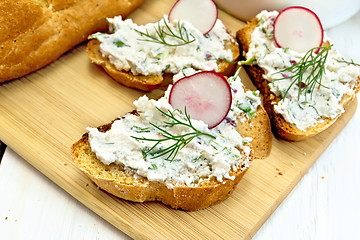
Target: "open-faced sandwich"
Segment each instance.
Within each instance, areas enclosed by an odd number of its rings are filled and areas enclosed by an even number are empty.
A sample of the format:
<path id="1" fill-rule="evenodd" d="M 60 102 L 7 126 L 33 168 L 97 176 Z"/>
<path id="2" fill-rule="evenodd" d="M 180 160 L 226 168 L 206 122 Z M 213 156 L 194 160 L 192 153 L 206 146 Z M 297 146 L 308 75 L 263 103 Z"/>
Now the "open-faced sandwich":
<path id="1" fill-rule="evenodd" d="M 322 28 L 321 23 L 317 16 L 311 10 L 301 7 L 290 7 L 279 13 L 275 11 L 269 12 L 264 10 L 260 13 L 242 29 L 237 32 L 237 37 L 241 45 L 245 59 L 243 62 L 251 78 L 263 96 L 264 106 L 270 117 L 274 133 L 284 139 L 296 141 L 305 139 L 321 132 L 333 124 L 344 111 L 344 107 L 355 98 L 355 94 L 359 91 L 360 77 L 359 65 L 345 59 L 330 43 Z"/>
<path id="2" fill-rule="evenodd" d="M 186 0 L 177 2 L 171 10 L 169 16 L 165 15 L 157 22 L 139 26 L 130 19 L 124 20 L 120 17 L 108 19 L 110 33 L 97 33 L 90 36 L 91 40 L 87 46 L 87 51 L 91 61 L 103 67 L 108 74 L 115 80 L 126 86 L 143 90 L 149 91 L 171 82 L 172 76 L 178 73 L 184 68 L 190 67 L 201 71 L 215 71 L 227 76 L 234 74 L 239 54 L 239 48 L 235 36 L 228 31 L 217 15 L 217 7 L 213 1 L 196 1 L 196 3 Z M 201 4 L 201 11 L 193 12 L 195 8 L 187 9 L 194 4 Z M 191 17 L 193 13 L 196 17 Z"/>
<path id="3" fill-rule="evenodd" d="M 135 101 L 136 110 L 106 125 L 96 128 L 88 128 L 88 132 L 72 147 L 72 156 L 77 166 L 84 172 L 101 188 L 118 197 L 128 200 L 139 202 L 150 201 L 160 201 L 176 209 L 193 210 L 201 209 L 217 203 L 227 198 L 232 192 L 254 159 L 267 156 L 271 148 L 271 139 L 270 122 L 265 111 L 262 107 L 259 92 L 245 89 L 238 76 L 231 77 L 226 80 L 223 76 L 213 71 L 197 72 L 192 69 L 186 69 L 180 73 L 181 77 L 174 85 L 170 85 L 164 96 L 157 100 L 152 100 L 144 96 Z"/>

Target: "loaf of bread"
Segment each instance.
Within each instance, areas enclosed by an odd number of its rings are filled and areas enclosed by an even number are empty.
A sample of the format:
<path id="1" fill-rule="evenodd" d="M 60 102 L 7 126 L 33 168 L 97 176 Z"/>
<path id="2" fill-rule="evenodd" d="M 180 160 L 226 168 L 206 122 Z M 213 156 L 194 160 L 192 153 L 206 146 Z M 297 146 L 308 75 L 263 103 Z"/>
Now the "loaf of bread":
<path id="1" fill-rule="evenodd" d="M 191 211 L 205 208 L 220 202 L 229 197 L 242 177 L 245 173 L 253 160 L 263 158 L 269 155 L 271 148 L 272 137 L 269 119 L 266 112 L 262 106 L 258 104 L 255 114 L 250 117 L 245 117 L 245 112 L 241 113 L 236 123 L 230 122 L 223 123 L 228 128 L 235 128 L 243 140 L 236 139 L 240 141 L 251 138 L 252 141 L 244 143 L 246 147 L 243 150 L 240 146 L 236 147 L 240 152 L 236 159 L 237 168 L 232 167 L 225 177 L 220 180 L 215 177 L 201 177 L 193 183 L 185 182 L 173 182 L 169 180 L 163 181 L 159 179 L 163 171 L 160 171 L 160 176 L 156 176 L 150 175 L 153 179 L 136 174 L 137 172 L 117 158 L 114 162 L 108 162 L 101 153 L 98 157 L 96 150 L 93 149 L 90 143 L 90 132 L 85 133 L 80 140 L 73 144 L 72 149 L 72 157 L 76 165 L 100 188 L 120 198 L 136 202 L 158 201 L 177 209 L 181 209 Z M 186 164 L 185 159 L 181 159 L 163 161 L 167 165 L 178 166 L 174 161 L 184 161 L 185 168 L 192 169 L 191 165 L 198 160 L 195 159 Z M 97 128 L 96 132 L 107 133 L 113 126 L 115 122 L 124 120 L 120 118 L 112 122 L 104 125 Z M 189 147 L 190 150 L 184 148 L 185 154 L 193 148 L 198 148 L 196 144 L 217 148 L 220 145 L 205 142 L 201 143 L 196 140 L 193 146 Z M 111 150 L 111 155 L 122 156 L 121 159 L 130 157 L 123 152 L 116 150 Z M 128 121 L 135 122 L 134 118 L 139 118 L 139 112 L 137 110 L 129 114 L 133 117 Z M 128 143 L 122 141 L 130 141 L 131 139 L 125 140 L 124 136 L 115 138 L 123 143 L 119 143 L 121 148 Z M 222 166 L 221 159 L 213 159 L 213 163 Z M 142 116 L 153 116 L 153 112 L 148 113 L 146 111 Z M 150 160 L 147 160 L 141 164 L 140 168 L 143 168 Z M 139 149 L 133 149 L 126 154 L 132 154 Z M 147 128 L 136 127 L 142 131 L 147 131 Z M 223 151 L 231 151 L 226 146 Z M 181 168 L 174 174 L 184 174 L 179 172 Z M 114 136 L 114 131 L 107 136 Z M 114 144 L 113 139 L 107 144 Z M 173 166 L 167 171 L 174 171 Z M 195 154 L 201 154 L 197 150 Z M 180 155 L 186 158 L 188 155 Z M 106 141 L 110 140 L 105 136 Z M 155 167 L 160 164 L 158 161 Z M 188 176 L 186 172 L 183 176 Z M 139 163 L 134 164 L 139 166 Z"/>
<path id="2" fill-rule="evenodd" d="M 0 82 L 18 78 L 37 70 L 55 60 L 73 47 L 87 39 L 88 35 L 98 31 L 104 31 L 107 27 L 106 17 L 112 17 L 116 15 L 126 16 L 138 7 L 145 0 L 2 0 L 0 3 Z"/>
<path id="3" fill-rule="evenodd" d="M 160 73 L 152 74 L 135 73 L 127 69 L 122 69 L 114 65 L 114 62 L 118 61 L 114 53 L 103 53 L 100 46 L 101 42 L 96 38 L 88 42 L 87 49 L 88 55 L 92 62 L 100 66 L 116 81 L 128 87 L 134 88 L 146 91 L 150 91 L 154 89 L 158 88 L 162 85 L 166 87 L 170 83 L 172 82 L 172 76 L 179 72 L 170 72 L 164 71 Z M 233 74 L 236 68 L 236 63 L 239 56 L 239 47 L 234 35 L 227 31 L 227 32 L 231 37 L 225 41 L 223 48 L 232 51 L 232 57 L 230 60 L 220 59 L 216 60 L 217 67 L 216 71 L 226 76 L 229 76 Z M 150 42 L 145 40 L 147 38 L 141 39 L 141 34 L 130 42 L 125 43 L 121 42 L 121 48 L 125 48 L 124 52 L 131 48 L 135 49 L 138 44 L 142 45 Z M 162 44 L 155 43 L 147 48 L 155 52 L 157 48 L 162 49 Z M 125 32 L 130 28 L 126 25 L 123 29 L 119 29 L 118 32 L 125 31 L 120 35 L 132 35 L 131 33 Z M 144 53 L 142 48 L 141 50 L 142 55 L 138 58 L 149 58 L 154 53 Z M 127 60 L 131 66 L 139 67 L 140 63 L 135 63 Z M 134 56 L 138 52 L 134 52 L 121 57 L 126 58 L 129 56 Z M 159 55 L 168 55 L 169 58 L 173 58 L 171 54 L 165 53 L 159 53 Z M 196 66 L 191 66 L 191 63 L 187 63 L 187 67 L 191 67 L 197 69 Z M 170 47 L 169 52 L 173 51 L 174 47 Z M 109 26 L 113 30 L 115 27 Z M 195 56 L 193 56 L 193 61 L 195 61 Z M 184 50 L 175 50 L 179 52 Z M 209 54 L 213 54 L 210 51 L 209 49 Z M 191 59 L 191 55 L 187 57 Z M 206 69 L 198 69 L 202 71 Z M 173 61 L 176 65 L 176 60 Z M 109 61 L 111 57 L 113 60 Z M 144 54 L 147 57 L 143 57 Z M 118 37 L 118 35 L 114 34 Z"/>
<path id="4" fill-rule="evenodd" d="M 258 65 L 256 59 L 244 59 L 247 60 L 252 60 L 252 64 L 244 66 L 253 82 L 260 91 L 263 97 L 263 104 L 271 120 L 272 128 L 275 135 L 281 138 L 292 141 L 298 141 L 306 139 L 323 131 L 333 124 L 341 115 L 341 111 L 337 116 L 329 117 L 320 117 L 316 123 L 303 129 L 286 119 L 283 114 L 276 111 L 276 106 L 282 101 L 282 95 L 271 89 L 269 85 L 269 81 L 264 78 L 266 70 Z M 246 54 L 250 51 L 250 47 L 252 42 L 252 35 L 255 30 L 260 25 L 258 18 L 256 18 L 248 22 L 246 26 L 237 32 L 237 36 L 242 52 L 243 58 L 246 58 Z M 344 85 L 349 83 L 350 87 L 350 93 L 345 93 L 339 101 L 340 106 L 345 108 L 347 104 L 356 98 L 356 94 L 359 90 L 360 84 L 360 79 L 359 75 L 355 76 L 357 71 L 354 66 L 351 66 L 355 73 L 354 76 L 350 77 Z M 327 39 L 323 42 L 323 47 L 327 47 L 330 46 Z M 342 63 L 342 67 L 349 67 L 350 63 Z M 311 99 L 311 93 L 309 93 L 306 99 Z M 260 31 L 264 31 L 272 32 L 269 29 L 263 29 Z M 266 38 L 266 33 L 264 33 L 262 37 Z M 332 88 L 332 86 L 325 86 L 325 88 Z M 343 58 L 336 60 L 339 61 L 343 61 Z M 349 72 L 351 70 L 345 70 L 345 72 Z M 325 72 L 325 74 L 330 74 L 332 73 Z M 281 71 L 280 67 L 277 71 Z M 328 50 L 333 52 L 333 49 Z M 336 90 L 333 90 L 333 95 L 334 93 Z M 303 120 L 306 120 L 304 116 Z"/>

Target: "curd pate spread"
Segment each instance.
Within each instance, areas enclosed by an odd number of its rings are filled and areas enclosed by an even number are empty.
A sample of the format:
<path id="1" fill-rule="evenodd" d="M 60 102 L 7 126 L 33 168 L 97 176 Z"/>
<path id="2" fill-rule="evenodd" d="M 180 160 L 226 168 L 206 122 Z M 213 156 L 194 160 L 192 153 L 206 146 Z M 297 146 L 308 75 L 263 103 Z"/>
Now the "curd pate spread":
<path id="1" fill-rule="evenodd" d="M 175 74 L 185 67 L 190 67 L 201 70 L 213 71 L 218 71 L 217 61 L 220 59 L 230 62 L 234 59 L 232 52 L 224 47 L 226 41 L 233 41 L 233 39 L 228 33 L 221 20 L 217 20 L 215 25 L 209 33 L 204 35 L 189 22 L 180 20 L 169 22 L 166 14 L 161 20 L 155 23 L 149 23 L 145 25 L 138 25 L 133 23 L 131 19 L 122 20 L 121 16 L 108 19 L 110 26 L 111 34 L 97 33 L 90 37 L 98 39 L 101 43 L 100 50 L 103 56 L 107 58 L 117 69 L 128 71 L 135 75 L 139 74 L 144 75 L 161 75 L 166 72 Z M 160 35 L 164 38 L 163 43 L 155 42 L 151 37 L 161 40 Z M 188 42 L 188 44 L 184 44 L 183 38 Z M 172 36 L 182 36 L 182 39 Z"/>

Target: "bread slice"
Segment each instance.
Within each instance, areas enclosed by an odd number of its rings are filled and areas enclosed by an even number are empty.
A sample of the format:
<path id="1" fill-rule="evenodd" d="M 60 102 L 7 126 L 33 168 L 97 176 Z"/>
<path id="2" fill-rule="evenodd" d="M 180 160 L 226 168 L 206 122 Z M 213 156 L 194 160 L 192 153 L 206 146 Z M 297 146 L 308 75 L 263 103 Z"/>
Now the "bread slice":
<path id="1" fill-rule="evenodd" d="M 88 35 L 98 31 L 104 31 L 107 27 L 106 17 L 112 17 L 118 15 L 126 16 L 138 7 L 145 0 L 35 0 L 0 0 L 0 82 L 18 78 L 39 69 L 55 60 L 73 47 L 87 39 Z"/>
<path id="2" fill-rule="evenodd" d="M 162 85 L 165 89 L 169 83 L 171 83 L 172 78 L 172 74 L 166 73 L 162 75 L 152 75 L 148 76 L 140 75 L 135 75 L 130 72 L 122 70 L 118 70 L 109 60 L 108 58 L 102 56 L 102 54 L 100 51 L 100 43 L 97 39 L 93 39 L 89 41 L 87 47 L 87 51 L 88 55 L 92 62 L 100 66 L 116 81 L 128 87 L 134 88 L 146 91 L 150 91 L 158 88 Z M 230 76 L 235 72 L 236 68 L 236 63 L 238 59 L 239 55 L 239 47 L 237 42 L 234 35 L 232 40 L 226 42 L 224 47 L 231 50 L 233 54 L 233 62 L 228 62 L 224 60 L 217 60 L 218 68 L 218 72 L 226 76 Z"/>
<path id="3" fill-rule="evenodd" d="M 281 99 L 281 97 L 277 96 L 271 91 L 267 81 L 263 78 L 264 70 L 257 65 L 244 66 L 244 67 L 255 85 L 260 91 L 263 97 L 263 105 L 270 118 L 273 132 L 278 137 L 292 141 L 300 141 L 313 136 L 323 131 L 332 125 L 336 121 L 339 116 L 333 119 L 327 118 L 313 126 L 303 131 L 299 129 L 294 125 L 285 120 L 283 116 L 275 111 L 274 107 Z M 251 41 L 251 35 L 258 23 L 256 18 L 248 22 L 246 26 L 245 26 L 236 33 L 237 38 L 240 44 L 240 48 L 244 56 L 248 52 Z M 356 99 L 356 94 L 351 95 L 345 95 L 341 101 L 342 106 L 346 107 L 352 100 Z M 357 83 L 354 88 L 356 93 L 360 90 L 360 77 L 358 77 Z M 330 44 L 326 41 L 322 46 L 327 46 Z"/>
<path id="4" fill-rule="evenodd" d="M 168 188 L 163 182 L 150 181 L 146 178 L 135 178 L 134 174 L 125 171 L 123 166 L 115 164 L 106 165 L 101 162 L 92 151 L 89 142 L 88 133 L 85 133 L 80 140 L 73 144 L 71 149 L 74 162 L 98 187 L 120 198 L 136 202 L 158 201 L 170 206 L 175 209 L 181 209 L 190 211 L 195 210 L 202 209 L 220 202 L 229 197 L 248 168 L 240 168 L 236 171 L 232 171 L 228 174 L 235 179 L 224 179 L 220 182 L 214 179 L 201 181 L 197 186 L 177 185 L 172 188 Z M 257 158 L 262 158 L 266 156 L 270 153 L 272 135 L 271 135 L 269 118 L 262 106 L 258 106 L 257 113 L 247 121 L 238 122 L 237 130 L 241 133 L 243 137 L 252 137 L 251 148 L 250 161 Z M 111 129 L 112 123 L 98 127 L 99 132 L 105 132 Z M 135 111 L 131 114 L 137 114 Z"/>
<path id="5" fill-rule="evenodd" d="M 166 85 L 171 82 L 171 78 L 170 74 L 155 76 L 133 75 L 132 73 L 124 71 L 119 71 L 108 59 L 103 57 L 100 51 L 100 42 L 94 38 L 93 40 L 89 41 L 86 48 L 88 55 L 92 62 L 100 66 L 116 81 L 128 87 L 134 88 L 146 91 L 150 91 L 159 88 L 162 84 Z"/>

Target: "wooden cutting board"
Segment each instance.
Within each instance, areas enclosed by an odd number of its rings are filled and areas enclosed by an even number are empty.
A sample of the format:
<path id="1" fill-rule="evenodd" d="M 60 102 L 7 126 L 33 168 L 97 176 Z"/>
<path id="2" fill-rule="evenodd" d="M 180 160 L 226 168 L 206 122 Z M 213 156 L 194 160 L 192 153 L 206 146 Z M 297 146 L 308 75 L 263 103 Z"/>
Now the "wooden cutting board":
<path id="1" fill-rule="evenodd" d="M 355 100 L 348 108 L 346 112 L 330 129 L 311 139 L 301 142 L 289 142 L 273 138 L 272 154 L 264 160 L 257 160 L 245 175 L 230 198 L 219 204 L 200 211 L 188 212 L 172 209 L 159 203 L 133 203 L 118 199 L 98 189 L 72 162 L 70 155 L 70 146 L 79 139 L 87 126 L 95 127 L 108 122 L 134 109 L 132 102 L 145 93 L 121 86 L 109 78 L 107 74 L 88 60 L 84 45 L 80 45 L 50 65 L 26 77 L 0 85 L 0 139 L 36 168 L 74 197 L 122 231 L 135 239 L 163 239 L 167 238 L 190 239 L 216 238 L 231 239 L 250 239 L 277 207 L 351 118 L 357 107 Z M 157 0 L 149 0 L 129 17 L 139 24 L 156 21 L 169 11 L 175 1 Z M 241 28 L 244 23 L 220 11 L 219 18 L 234 32 Z M 151 97 L 158 97 L 162 94 L 160 90 L 147 94 Z M 241 76 L 245 81 L 250 82 L 244 71 Z"/>

